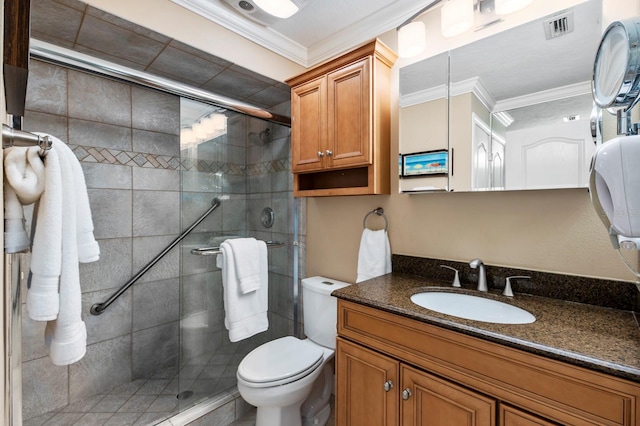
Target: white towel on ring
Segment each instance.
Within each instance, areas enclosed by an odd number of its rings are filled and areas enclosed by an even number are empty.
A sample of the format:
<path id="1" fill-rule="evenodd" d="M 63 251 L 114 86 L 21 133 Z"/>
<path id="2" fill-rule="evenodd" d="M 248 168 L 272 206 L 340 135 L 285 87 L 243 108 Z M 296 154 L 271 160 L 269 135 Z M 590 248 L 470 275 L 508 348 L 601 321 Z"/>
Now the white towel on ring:
<path id="1" fill-rule="evenodd" d="M 386 230 L 372 230 L 365 228 L 362 234 L 358 257 L 357 274 L 356 283 L 386 274 L 391 272 L 391 253 L 389 240 Z"/>
<path id="2" fill-rule="evenodd" d="M 269 325 L 267 316 L 268 304 L 268 278 L 267 249 L 264 243 L 260 246 L 260 272 L 262 284 L 257 290 L 244 294 L 240 290 L 235 266 L 236 258 L 227 240 L 220 245 L 221 254 L 217 255 L 216 265 L 222 269 L 223 291 L 223 299 L 225 311 L 225 326 L 229 332 L 229 338 L 232 343 L 252 336 L 256 334 L 267 330 Z"/>

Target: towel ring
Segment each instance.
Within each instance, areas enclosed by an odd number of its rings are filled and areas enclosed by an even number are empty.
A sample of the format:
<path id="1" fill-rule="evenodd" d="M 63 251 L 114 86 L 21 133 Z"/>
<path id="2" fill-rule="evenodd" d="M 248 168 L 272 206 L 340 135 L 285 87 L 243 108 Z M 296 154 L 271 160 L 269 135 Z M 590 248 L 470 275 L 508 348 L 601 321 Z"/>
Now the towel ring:
<path id="1" fill-rule="evenodd" d="M 384 230 L 387 231 L 388 227 L 388 222 L 386 216 L 385 217 L 383 208 L 379 207 L 371 211 L 366 214 L 363 220 L 363 229 L 366 229 L 366 221 L 368 217 L 372 214 L 375 214 L 382 217 L 384 219 L 385 225 Z"/>

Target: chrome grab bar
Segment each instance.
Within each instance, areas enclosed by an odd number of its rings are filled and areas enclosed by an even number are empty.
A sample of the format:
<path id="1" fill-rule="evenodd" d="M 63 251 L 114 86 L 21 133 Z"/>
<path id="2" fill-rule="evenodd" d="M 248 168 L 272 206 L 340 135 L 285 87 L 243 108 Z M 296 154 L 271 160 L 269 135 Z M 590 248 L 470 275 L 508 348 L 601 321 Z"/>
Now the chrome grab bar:
<path id="1" fill-rule="evenodd" d="M 191 253 L 195 255 L 207 256 L 212 255 L 216 255 L 221 253 L 220 247 L 206 247 L 202 248 L 191 249 Z M 281 247 L 285 246 L 285 242 L 275 241 L 265 241 L 268 249 L 273 248 Z"/>
<path id="2" fill-rule="evenodd" d="M 214 210 L 221 204 L 220 200 L 218 198 L 214 198 L 212 202 L 212 206 L 188 228 L 184 231 L 160 253 L 146 265 L 126 283 L 121 287 L 108 299 L 104 302 L 95 304 L 91 307 L 90 312 L 93 315 L 99 315 L 120 296 L 140 278 L 175 246 L 210 214 Z"/>

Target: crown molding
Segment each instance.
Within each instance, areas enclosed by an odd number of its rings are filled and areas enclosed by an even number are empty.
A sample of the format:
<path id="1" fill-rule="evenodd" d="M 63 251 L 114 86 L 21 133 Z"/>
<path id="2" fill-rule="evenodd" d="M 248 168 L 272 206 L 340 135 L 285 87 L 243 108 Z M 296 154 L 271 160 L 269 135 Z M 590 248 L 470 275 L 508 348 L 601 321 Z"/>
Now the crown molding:
<path id="1" fill-rule="evenodd" d="M 503 100 L 496 103 L 493 111 L 505 111 L 517 108 L 553 101 L 592 93 L 591 92 L 591 81 L 586 81 L 556 88 L 546 90 L 526 95 Z"/>
<path id="2" fill-rule="evenodd" d="M 354 24 L 326 38 L 312 46 L 306 47 L 268 27 L 260 25 L 224 6 L 209 0 L 170 0 L 170 1 L 195 13 L 277 54 L 307 68 L 311 67 L 340 55 L 365 42 L 369 41 L 390 30 L 425 6 L 417 5 L 414 0 L 398 0 L 391 5 L 379 10 Z"/>
<path id="3" fill-rule="evenodd" d="M 444 84 L 427 89 L 409 94 L 400 96 L 399 103 L 399 107 L 407 107 L 443 98 L 447 99 L 447 86 Z"/>
<path id="4" fill-rule="evenodd" d="M 229 30 L 262 46 L 284 57 L 305 67 L 309 67 L 308 60 L 308 53 L 305 47 L 275 31 L 268 27 L 253 23 L 252 21 L 239 15 L 233 11 L 224 7 L 205 0 L 169 0 L 174 3 L 191 11 L 207 19 L 224 27 Z"/>
<path id="5" fill-rule="evenodd" d="M 491 112 L 497 102 L 483 84 L 479 77 L 474 77 L 469 79 L 461 81 L 451 84 L 451 96 L 455 96 L 467 93 L 473 93 L 484 106 Z"/>

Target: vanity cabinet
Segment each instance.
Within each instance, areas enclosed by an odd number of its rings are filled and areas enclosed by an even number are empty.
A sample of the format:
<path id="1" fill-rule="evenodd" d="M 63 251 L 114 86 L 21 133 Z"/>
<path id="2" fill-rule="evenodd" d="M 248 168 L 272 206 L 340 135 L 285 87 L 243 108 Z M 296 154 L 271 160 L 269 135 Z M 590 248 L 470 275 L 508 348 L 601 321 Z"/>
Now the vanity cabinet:
<path id="1" fill-rule="evenodd" d="M 345 425 L 497 425 L 504 426 L 553 425 L 640 425 L 640 385 L 630 381 L 562 362 L 370 307 L 339 299 L 338 308 L 338 338 L 336 354 L 336 424 Z"/>
<path id="2" fill-rule="evenodd" d="M 336 407 L 336 424 L 353 426 L 360 425 L 374 426 L 411 425 L 448 426 L 454 425 L 485 426 L 495 425 L 495 401 L 480 394 L 406 365 L 394 359 L 367 349 L 342 339 L 338 339 L 336 351 L 337 391 L 340 403 Z"/>
<path id="3" fill-rule="evenodd" d="M 376 40 L 334 60 L 321 65 L 287 81 L 291 88 L 292 128 L 292 168 L 294 175 L 294 196 L 306 196 L 372 194 L 390 193 L 389 159 L 390 131 L 390 71 L 397 56 L 380 41 Z"/>

